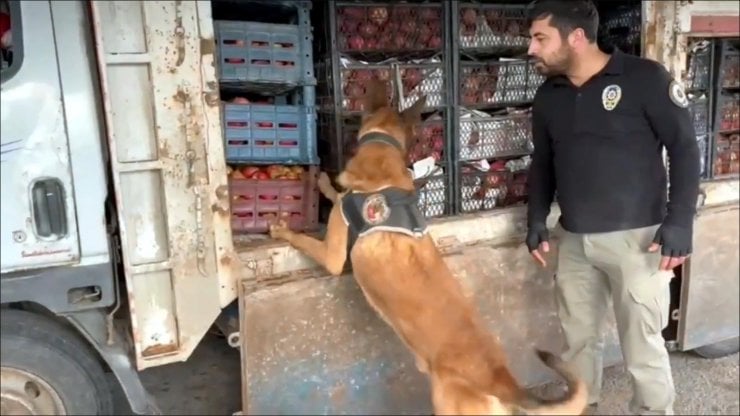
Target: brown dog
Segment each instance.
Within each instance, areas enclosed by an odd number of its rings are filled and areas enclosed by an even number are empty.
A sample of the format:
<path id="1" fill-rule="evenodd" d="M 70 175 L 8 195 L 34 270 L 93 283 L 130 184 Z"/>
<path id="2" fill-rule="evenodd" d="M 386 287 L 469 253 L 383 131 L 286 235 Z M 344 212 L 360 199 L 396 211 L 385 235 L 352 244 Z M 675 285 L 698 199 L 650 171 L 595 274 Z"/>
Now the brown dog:
<path id="1" fill-rule="evenodd" d="M 383 190 L 394 189 L 401 194 L 414 192 L 414 184 L 405 164 L 405 150 L 413 134 L 413 127 L 421 121 L 421 111 L 425 104 L 425 97 L 400 114 L 388 105 L 384 84 L 375 83 L 369 86 L 359 137 L 370 137 L 369 133 L 379 133 L 388 139 L 361 141 L 356 154 L 349 160 L 345 169 L 338 177 L 338 183 L 348 191 L 338 194 L 323 173 L 319 183 L 320 191 L 335 203 L 330 214 L 326 236 L 324 242 L 289 230 L 283 222 L 275 223 L 270 230 L 272 237 L 286 240 L 297 249 L 308 255 L 334 275 L 340 275 L 349 253 L 354 275 L 368 302 L 391 327 L 415 356 L 418 369 L 430 377 L 435 415 L 457 414 L 474 415 L 503 415 L 523 411 L 528 414 L 572 415 L 581 414 L 586 407 L 587 393 L 585 384 L 574 376 L 559 359 L 550 353 L 538 351 L 539 358 L 568 381 L 568 395 L 560 400 L 546 401 L 533 397 L 521 388 L 509 370 L 503 349 L 486 327 L 443 260 L 432 239 L 427 233 L 403 233 L 385 229 L 373 232 L 356 233 L 357 239 L 348 253 L 348 236 L 351 231 L 342 207 L 353 196 L 360 194 L 375 194 Z M 383 224 L 376 218 L 394 204 L 371 208 L 367 203 L 363 205 L 365 222 Z"/>

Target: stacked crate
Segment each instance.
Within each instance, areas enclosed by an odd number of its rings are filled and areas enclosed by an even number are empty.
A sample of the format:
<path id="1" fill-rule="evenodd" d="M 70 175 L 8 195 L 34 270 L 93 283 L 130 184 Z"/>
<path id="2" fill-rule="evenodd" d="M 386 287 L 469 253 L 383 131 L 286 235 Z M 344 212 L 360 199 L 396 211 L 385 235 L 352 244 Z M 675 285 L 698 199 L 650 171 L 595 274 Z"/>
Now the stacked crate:
<path id="1" fill-rule="evenodd" d="M 317 70 L 320 100 L 319 107 L 319 146 L 324 168 L 334 174 L 340 172 L 355 151 L 367 82 L 372 79 L 387 81 L 389 86 L 387 94 L 401 110 L 411 107 L 423 94 L 427 97 L 422 123 L 416 130 L 416 136 L 408 154 L 408 167 L 418 172 L 417 188 L 420 210 L 428 218 L 450 214 L 450 195 L 447 120 L 449 65 L 445 52 L 445 20 L 447 5 L 441 1 L 406 2 L 330 1 L 324 2 L 325 9 L 316 13 L 315 18 L 326 17 L 324 24 L 326 41 L 317 53 Z"/>
<path id="2" fill-rule="evenodd" d="M 316 99 L 312 49 L 313 37 L 310 17 L 311 1 L 273 1 L 251 0 L 240 4 L 253 5 L 254 16 L 260 15 L 260 21 L 214 20 L 217 49 L 218 70 L 221 95 L 226 159 L 230 169 L 230 188 L 232 199 L 232 227 L 234 232 L 262 233 L 268 230 L 270 222 L 277 218 L 284 218 L 293 230 L 310 231 L 318 226 L 318 192 L 316 184 L 319 162 L 316 143 Z M 266 22 L 272 16 L 281 23 Z"/>
<path id="3" fill-rule="evenodd" d="M 619 49 L 623 52 L 639 56 L 641 55 L 641 47 L 642 15 L 641 2 L 638 0 L 621 0 L 619 6 L 615 6 L 606 2 L 602 2 L 599 7 L 600 21 L 598 39 L 600 46 L 607 48 L 615 47 Z"/>
<path id="4" fill-rule="evenodd" d="M 689 99 L 689 111 L 692 117 L 692 121 L 701 155 L 701 178 L 708 178 L 710 173 L 707 168 L 709 164 L 711 125 L 710 111 L 712 94 L 711 89 L 711 63 L 713 56 L 713 42 L 705 40 L 700 40 L 692 45 L 688 60 L 688 66 L 686 88 L 687 95 Z"/>
<path id="5" fill-rule="evenodd" d="M 533 149 L 531 127 L 531 103 L 544 78 L 535 69 L 533 63 L 526 58 L 528 43 L 526 20 L 526 4 L 510 4 L 454 2 L 452 30 L 456 37 L 453 47 L 453 58 L 457 67 L 456 106 L 459 110 L 454 116 L 453 147 L 455 171 L 455 180 L 457 184 L 456 205 L 460 214 L 503 207 L 527 202 L 527 173 Z"/>
<path id="6" fill-rule="evenodd" d="M 715 136 L 715 143 L 713 151 L 713 178 L 734 177 L 740 174 L 740 42 L 736 39 L 719 40 L 719 67 L 716 85 Z"/>

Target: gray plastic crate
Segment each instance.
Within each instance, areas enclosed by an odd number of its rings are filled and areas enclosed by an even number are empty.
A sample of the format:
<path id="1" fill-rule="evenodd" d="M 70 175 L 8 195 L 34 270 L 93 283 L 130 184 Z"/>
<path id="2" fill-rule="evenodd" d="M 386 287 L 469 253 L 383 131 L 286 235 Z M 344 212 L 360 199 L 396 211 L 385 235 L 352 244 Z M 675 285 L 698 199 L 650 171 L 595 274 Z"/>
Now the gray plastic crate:
<path id="1" fill-rule="evenodd" d="M 308 92 L 303 100 L 310 105 L 276 105 L 223 103 L 226 159 L 228 163 L 274 164 L 298 164 L 315 165 L 319 163 L 316 145 L 316 110 L 314 105 L 315 97 L 314 87 L 304 87 Z"/>
<path id="2" fill-rule="evenodd" d="M 217 39 L 219 78 L 222 83 L 243 83 L 247 87 L 251 86 L 256 91 L 276 94 L 289 88 L 301 85 L 315 85 L 316 81 L 313 69 L 312 36 L 309 22 L 307 18 L 298 25 L 229 21 L 213 21 Z"/>

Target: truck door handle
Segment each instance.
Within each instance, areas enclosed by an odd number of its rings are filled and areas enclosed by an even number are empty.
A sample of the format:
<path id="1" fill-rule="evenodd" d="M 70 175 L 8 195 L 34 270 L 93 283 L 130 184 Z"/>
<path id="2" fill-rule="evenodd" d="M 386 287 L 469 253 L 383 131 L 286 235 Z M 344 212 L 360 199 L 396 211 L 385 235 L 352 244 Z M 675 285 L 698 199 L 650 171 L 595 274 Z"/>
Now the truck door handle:
<path id="1" fill-rule="evenodd" d="M 32 188 L 32 207 L 36 234 L 40 237 L 60 239 L 67 235 L 67 224 L 65 200 L 65 189 L 61 182 L 55 178 L 45 178 L 34 182 Z"/>

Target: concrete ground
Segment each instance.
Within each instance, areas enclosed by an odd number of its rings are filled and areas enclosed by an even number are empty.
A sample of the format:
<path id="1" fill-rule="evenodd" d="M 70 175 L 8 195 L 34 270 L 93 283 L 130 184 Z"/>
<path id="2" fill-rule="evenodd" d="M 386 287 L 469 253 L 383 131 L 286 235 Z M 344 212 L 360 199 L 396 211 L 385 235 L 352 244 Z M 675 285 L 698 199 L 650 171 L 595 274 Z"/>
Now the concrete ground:
<path id="1" fill-rule="evenodd" d="M 181 415 L 230 415 L 240 409 L 240 362 L 239 351 L 229 347 L 224 340 L 215 336 L 207 336 L 187 362 L 145 370 L 142 375 L 145 385 L 156 398 L 164 414 Z M 714 360 L 704 359 L 688 353 L 673 353 L 671 359 L 677 394 L 675 408 L 676 414 L 711 415 L 740 415 L 740 383 L 739 378 L 740 358 L 738 354 Z M 629 377 L 620 365 L 605 370 L 603 391 L 599 414 L 616 415 L 626 413 L 631 394 Z"/>

